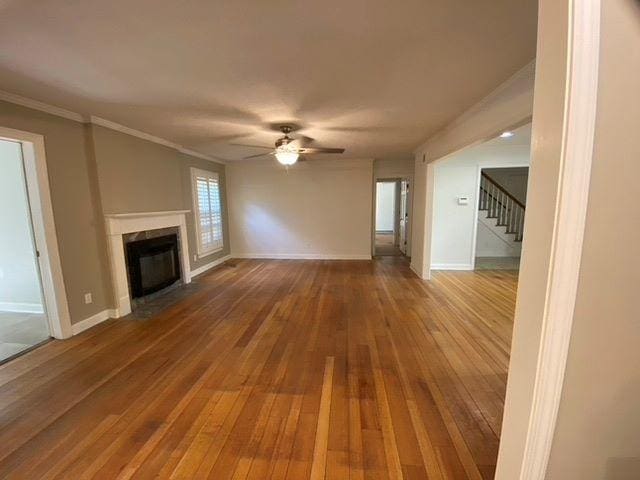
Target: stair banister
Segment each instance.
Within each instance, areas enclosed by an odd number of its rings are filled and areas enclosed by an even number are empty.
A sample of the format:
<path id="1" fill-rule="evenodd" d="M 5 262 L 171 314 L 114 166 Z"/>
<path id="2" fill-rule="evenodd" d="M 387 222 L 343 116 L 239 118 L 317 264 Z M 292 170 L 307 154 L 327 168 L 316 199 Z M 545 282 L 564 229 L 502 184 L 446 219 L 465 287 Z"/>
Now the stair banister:
<path id="1" fill-rule="evenodd" d="M 521 202 L 509 192 L 499 183 L 486 173 L 481 171 L 480 188 L 480 192 L 478 206 L 480 210 L 487 211 L 487 217 L 496 219 L 496 225 L 505 226 L 507 233 L 515 235 L 515 241 L 522 241 L 523 236 L 525 205 Z"/>

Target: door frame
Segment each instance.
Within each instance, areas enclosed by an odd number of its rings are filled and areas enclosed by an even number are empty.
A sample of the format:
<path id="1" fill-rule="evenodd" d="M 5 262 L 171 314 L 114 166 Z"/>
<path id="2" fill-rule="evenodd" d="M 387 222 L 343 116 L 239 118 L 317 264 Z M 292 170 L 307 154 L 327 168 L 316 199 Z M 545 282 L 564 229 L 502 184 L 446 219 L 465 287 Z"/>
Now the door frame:
<path id="1" fill-rule="evenodd" d="M 404 209 L 405 216 L 404 217 L 404 232 L 405 236 L 403 245 L 402 240 L 400 236 L 398 246 L 403 255 L 407 256 L 409 243 L 410 231 L 408 227 L 409 225 L 410 197 L 411 189 L 411 185 L 408 179 L 404 178 L 399 181 L 399 192 L 398 196 L 399 202 L 399 219 L 398 232 L 400 235 L 400 226 L 403 220 L 403 198 L 402 194 L 403 188 L 403 184 L 405 184 Z"/>
<path id="2" fill-rule="evenodd" d="M 71 323 L 66 292 L 60 259 L 48 178 L 44 139 L 42 135 L 4 127 L 0 127 L 0 139 L 21 143 L 26 185 L 29 200 L 31 219 L 38 257 L 39 268 L 46 313 L 51 335 L 56 338 L 61 339 L 72 337 Z"/>
<path id="3" fill-rule="evenodd" d="M 410 187 L 409 194 L 411 196 L 411 190 L 412 178 L 408 176 L 401 176 L 397 177 L 374 177 L 373 188 L 372 228 L 371 235 L 371 247 L 372 257 L 375 256 L 376 217 L 377 213 L 377 189 L 378 183 L 395 183 L 394 196 L 394 244 L 399 243 L 399 231 L 400 209 L 399 207 L 401 183 L 403 180 L 408 182 Z M 407 209 L 409 212 L 409 226 L 412 218 L 410 211 L 411 207 L 411 198 L 408 196 L 408 205 Z M 407 253 L 409 250 L 409 238 L 408 236 Z M 409 256 L 406 252 L 404 256 Z M 408 230 L 408 234 L 410 235 L 410 230 Z"/>

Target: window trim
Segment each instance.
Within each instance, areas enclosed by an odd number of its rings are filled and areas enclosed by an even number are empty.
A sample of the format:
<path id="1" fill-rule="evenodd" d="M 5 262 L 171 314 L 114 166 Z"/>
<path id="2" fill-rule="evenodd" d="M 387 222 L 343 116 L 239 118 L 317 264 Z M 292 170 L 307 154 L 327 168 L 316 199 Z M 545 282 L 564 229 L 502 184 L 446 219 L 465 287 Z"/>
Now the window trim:
<path id="1" fill-rule="evenodd" d="M 223 198 L 220 177 L 218 172 L 192 167 L 190 168 L 193 210 L 193 217 L 195 229 L 195 237 L 197 255 L 199 259 L 222 251 L 225 247 L 224 241 L 223 210 Z M 218 183 L 218 189 L 220 197 L 220 205 L 221 245 L 210 249 L 203 249 L 201 242 L 200 219 L 197 189 L 197 176 L 216 179 Z"/>

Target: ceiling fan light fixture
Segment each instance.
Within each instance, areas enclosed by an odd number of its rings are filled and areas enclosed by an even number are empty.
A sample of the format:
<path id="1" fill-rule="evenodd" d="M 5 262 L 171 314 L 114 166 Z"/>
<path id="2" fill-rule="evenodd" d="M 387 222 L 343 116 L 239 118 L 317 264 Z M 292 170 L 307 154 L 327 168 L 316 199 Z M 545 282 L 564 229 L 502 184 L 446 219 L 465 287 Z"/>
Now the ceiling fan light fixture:
<path id="1" fill-rule="evenodd" d="M 276 151 L 275 156 L 279 163 L 286 166 L 292 165 L 296 163 L 298 159 L 299 155 L 297 152 L 280 150 L 281 151 Z"/>

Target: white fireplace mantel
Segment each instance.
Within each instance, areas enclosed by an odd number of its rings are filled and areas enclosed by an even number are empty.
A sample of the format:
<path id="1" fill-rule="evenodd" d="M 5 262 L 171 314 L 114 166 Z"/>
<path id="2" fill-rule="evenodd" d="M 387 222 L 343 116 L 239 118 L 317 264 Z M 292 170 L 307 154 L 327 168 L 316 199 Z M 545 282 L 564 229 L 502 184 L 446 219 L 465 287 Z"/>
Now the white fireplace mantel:
<path id="1" fill-rule="evenodd" d="M 115 300 L 115 319 L 131 313 L 131 303 L 123 240 L 124 234 L 177 226 L 179 230 L 179 236 L 181 272 L 181 279 L 185 284 L 191 282 L 186 224 L 186 215 L 191 210 L 178 210 L 174 211 L 125 213 L 105 215 L 105 224 L 108 241 L 112 284 Z"/>

